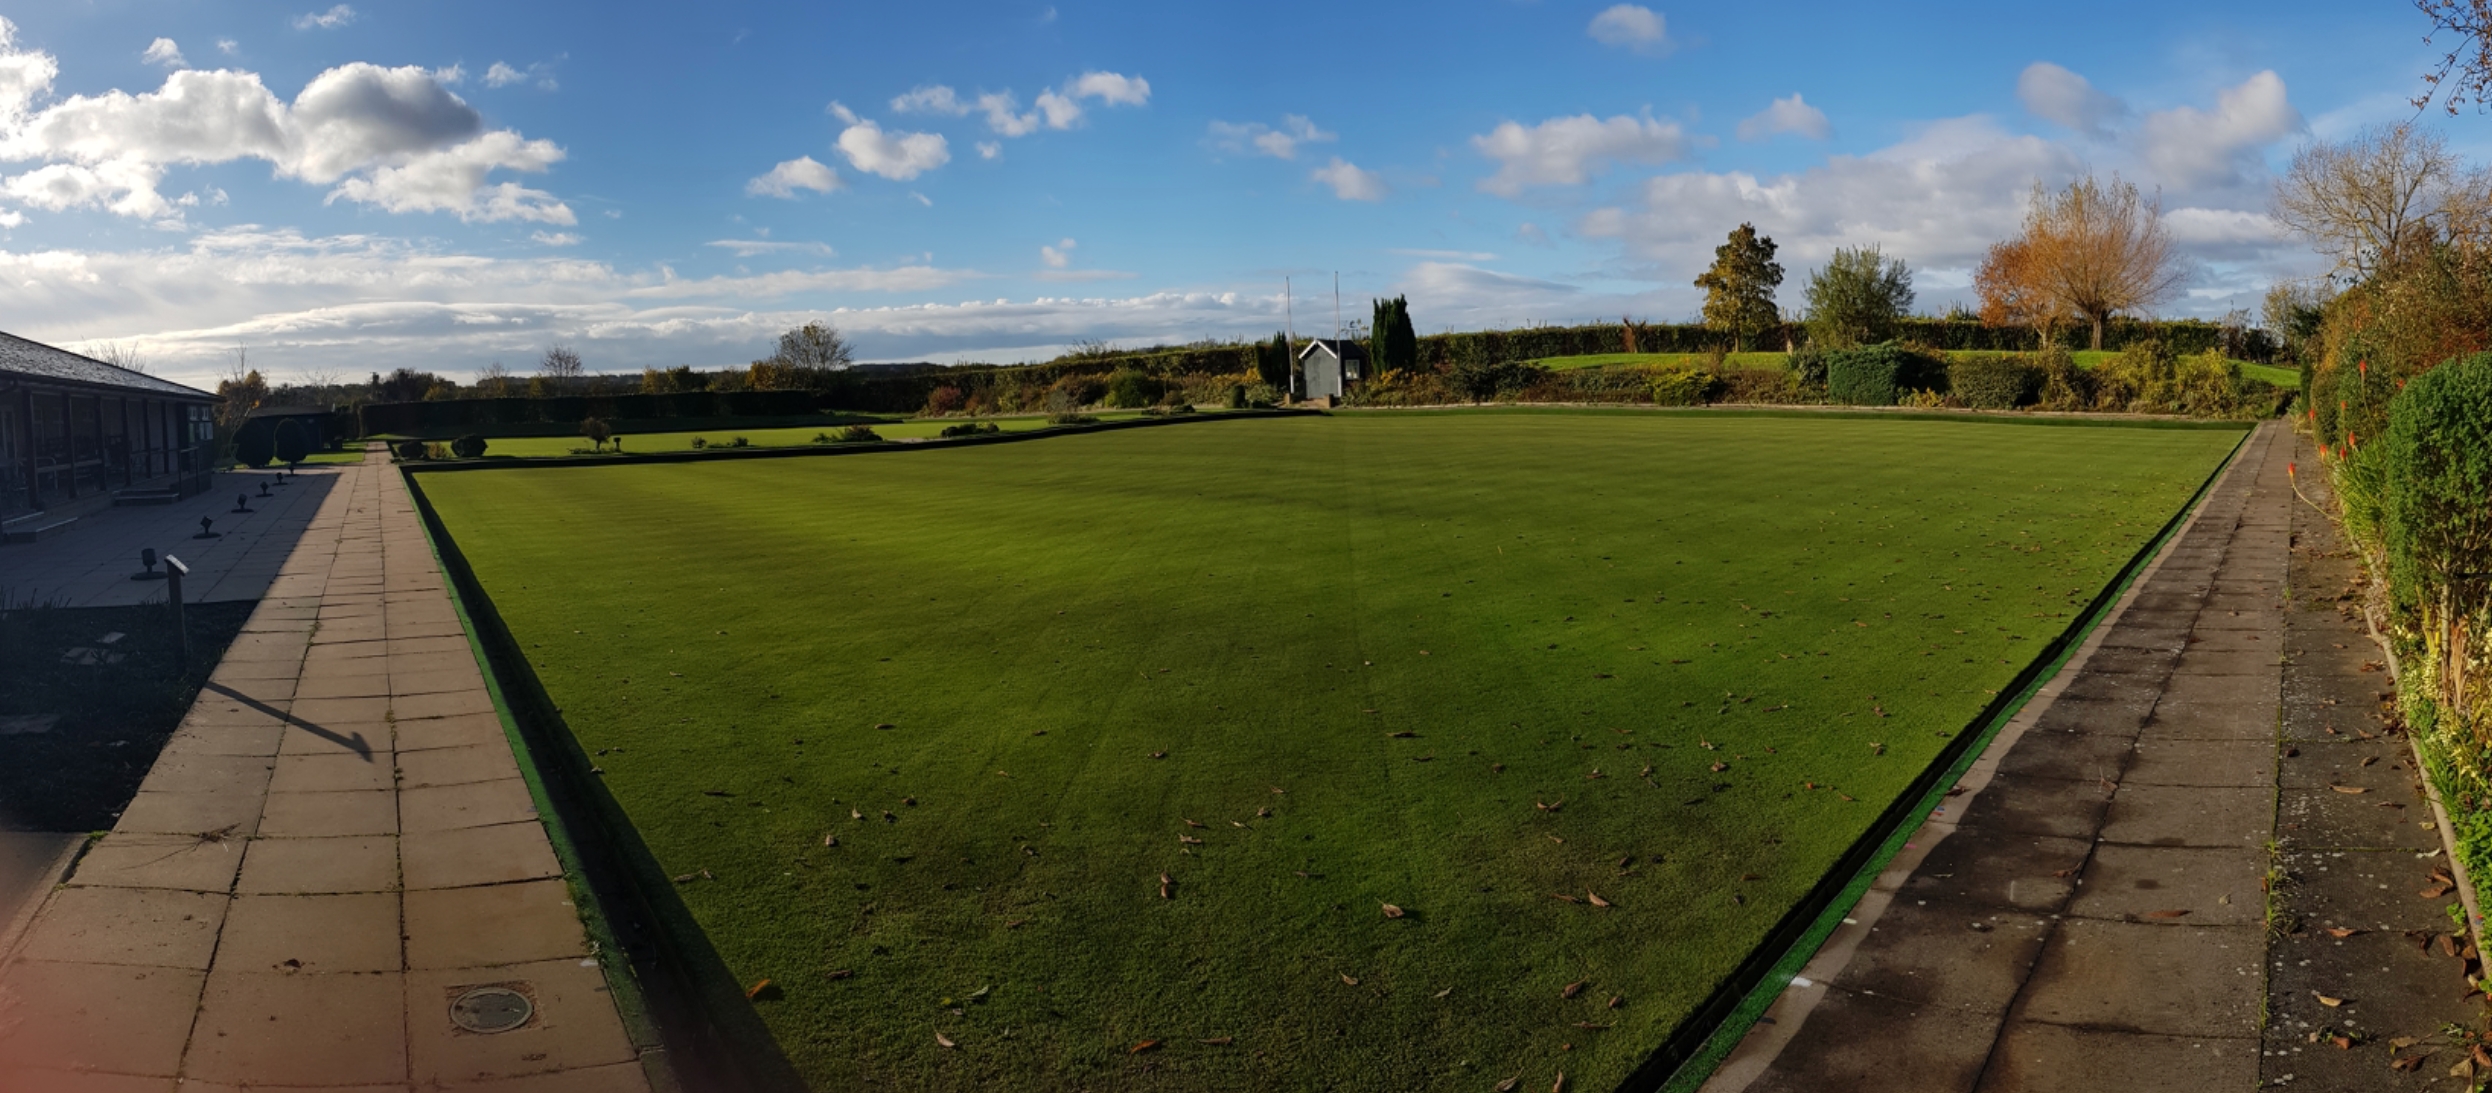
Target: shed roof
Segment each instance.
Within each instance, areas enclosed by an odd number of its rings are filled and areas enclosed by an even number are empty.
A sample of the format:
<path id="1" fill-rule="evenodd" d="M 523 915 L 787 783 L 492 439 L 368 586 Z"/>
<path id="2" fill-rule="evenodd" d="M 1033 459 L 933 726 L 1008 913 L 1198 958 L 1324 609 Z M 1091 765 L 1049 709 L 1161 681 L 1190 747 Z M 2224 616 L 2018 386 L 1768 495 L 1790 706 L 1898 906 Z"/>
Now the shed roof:
<path id="1" fill-rule="evenodd" d="M 1318 339 L 1310 339 L 1308 346 L 1298 356 L 1302 360 L 1321 346 L 1338 359 L 1366 361 L 1368 357 L 1365 345 L 1357 340 L 1347 339 Z"/>
<path id="2" fill-rule="evenodd" d="M 213 401 L 219 396 L 0 331 L 0 379 L 19 378 L 101 388 L 107 388 L 179 398 Z"/>

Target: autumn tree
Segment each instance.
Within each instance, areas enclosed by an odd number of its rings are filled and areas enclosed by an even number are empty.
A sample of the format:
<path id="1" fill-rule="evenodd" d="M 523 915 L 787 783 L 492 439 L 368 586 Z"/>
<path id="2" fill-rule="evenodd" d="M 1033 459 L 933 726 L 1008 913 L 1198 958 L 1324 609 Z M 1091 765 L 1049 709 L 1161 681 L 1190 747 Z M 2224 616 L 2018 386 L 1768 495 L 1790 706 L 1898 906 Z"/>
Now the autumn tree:
<path id="1" fill-rule="evenodd" d="M 1974 274 L 1974 286 L 1979 303 L 1979 321 L 1988 326 L 2022 326 L 2034 329 L 2046 345 L 2054 342 L 2057 329 L 2068 320 L 2068 314 L 2056 298 L 2042 290 L 2040 279 L 2032 268 L 2033 250 L 2028 240 L 2021 237 L 1993 244 Z"/>
<path id="2" fill-rule="evenodd" d="M 1714 264 L 1693 283 L 1707 292 L 1701 315 L 1707 327 L 1731 333 L 1735 351 L 1744 351 L 1750 334 L 1771 328 L 1781 320 L 1773 297 L 1783 277 L 1783 268 L 1773 260 L 1777 247 L 1771 238 L 1758 235 L 1752 224 L 1744 223 L 1729 234 L 1726 244 L 1716 248 Z"/>
<path id="3" fill-rule="evenodd" d="M 2480 242 L 2492 227 L 2492 176 L 2468 166 L 2447 148 L 2444 138 L 2408 123 L 2369 127 L 2340 142 L 2316 142 L 2299 149 L 2273 191 L 2272 216 L 2335 261 L 2335 272 L 2360 278 L 2409 260 L 2440 241 Z"/>
<path id="4" fill-rule="evenodd" d="M 1811 342 L 1828 348 L 1845 348 L 1891 339 L 1898 320 L 1908 314 L 1914 299 L 1911 271 L 1901 259 L 1887 259 L 1877 244 L 1836 250 L 1826 267 L 1811 272 L 1806 283 L 1807 319 Z"/>
<path id="5" fill-rule="evenodd" d="M 2159 201 L 2142 196 L 2137 186 L 2114 176 L 2107 185 L 2088 175 L 2054 194 L 2037 182 L 2021 235 L 1994 248 L 1975 281 L 1988 311 L 1996 295 L 2001 310 L 2048 315 L 2054 310 L 2090 323 L 2092 331 L 2091 347 L 2100 350 L 2105 326 L 2116 314 L 2141 312 L 2172 296 L 2186 273 L 2161 216 Z"/>

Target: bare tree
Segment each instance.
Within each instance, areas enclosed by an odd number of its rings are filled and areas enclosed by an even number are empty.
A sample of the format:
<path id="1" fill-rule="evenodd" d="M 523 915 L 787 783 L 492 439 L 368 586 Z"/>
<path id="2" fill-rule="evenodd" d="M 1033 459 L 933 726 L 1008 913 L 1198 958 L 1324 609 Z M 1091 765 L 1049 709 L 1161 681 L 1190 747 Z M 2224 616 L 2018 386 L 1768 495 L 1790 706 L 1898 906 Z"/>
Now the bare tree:
<path id="1" fill-rule="evenodd" d="M 2418 111 L 2427 108 L 2436 96 L 2450 116 L 2458 114 L 2461 106 L 2471 101 L 2479 111 L 2487 107 L 2487 96 L 2492 94 L 2492 0 L 2415 0 L 2415 6 L 2432 21 L 2432 31 L 2424 37 L 2427 45 L 2447 32 L 2458 40 L 2430 72 L 2423 74 L 2424 92 L 2409 101 Z"/>
<path id="2" fill-rule="evenodd" d="M 2393 266 L 2442 240 L 2479 240 L 2492 225 L 2492 176 L 2469 168 L 2447 148 L 2444 138 L 2408 123 L 2365 128 L 2344 142 L 2315 142 L 2297 150 L 2286 173 L 2277 181 L 2272 200 L 2272 216 L 2336 261 L 2333 271 L 2364 279 L 2383 267 Z"/>
<path id="3" fill-rule="evenodd" d="M 579 353 L 567 346 L 558 345 L 545 350 L 540 362 L 539 374 L 548 381 L 547 386 L 561 392 L 568 393 L 577 387 L 585 372 L 584 363 Z"/>
<path id="4" fill-rule="evenodd" d="M 2101 349 L 2104 326 L 2116 314 L 2143 312 L 2175 294 L 2186 272 L 2161 219 L 2159 203 L 2115 175 L 2107 185 L 2088 175 L 2054 194 L 2037 182 L 2021 236 L 1994 249 L 1987 270 L 1992 291 L 2026 309 L 2056 310 L 2087 321 L 2092 327 L 2091 348 Z"/>
<path id="5" fill-rule="evenodd" d="M 130 371 L 146 374 L 149 370 L 141 353 L 135 345 L 118 342 L 94 343 L 88 357 Z"/>
<path id="6" fill-rule="evenodd" d="M 476 387 L 487 397 L 507 397 L 510 393 L 513 383 L 512 375 L 506 366 L 498 359 L 479 370 Z"/>
<path id="7" fill-rule="evenodd" d="M 848 368 L 853 362 L 853 348 L 835 326 L 816 322 L 784 332 L 779 338 L 776 352 L 771 359 L 775 363 L 797 369 L 826 370 L 840 370 Z"/>

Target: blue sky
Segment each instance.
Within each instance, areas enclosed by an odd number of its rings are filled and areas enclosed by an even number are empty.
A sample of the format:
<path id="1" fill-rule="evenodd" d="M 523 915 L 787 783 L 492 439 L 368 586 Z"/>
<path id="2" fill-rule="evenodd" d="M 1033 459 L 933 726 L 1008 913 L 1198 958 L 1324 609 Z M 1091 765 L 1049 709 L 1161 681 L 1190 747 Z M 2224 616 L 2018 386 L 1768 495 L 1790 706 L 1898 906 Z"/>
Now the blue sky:
<path id="1" fill-rule="evenodd" d="M 1726 231 L 1747 219 L 1784 245 L 1786 307 L 1832 247 L 1876 242 L 1913 263 L 1928 310 L 1961 298 L 1983 247 L 2013 230 L 2032 184 L 2113 171 L 2157 189 L 2196 272 L 2166 314 L 2217 315 L 2318 264 L 2264 216 L 2272 173 L 2300 143 L 2402 118 L 2431 55 L 2420 16 L 2402 4 L 2093 4 L 2081 19 L 2010 14 L 1994 5 L 1469 3 L 1063 4 L 292 4 L 60 0 L 0 7 L 0 329 L 81 346 L 113 341 L 174 378 L 211 379 L 237 356 L 284 379 L 412 366 L 463 376 L 496 359 L 524 372 L 547 345 L 574 344 L 597 370 L 742 363 L 785 327 L 823 318 L 851 333 L 863 359 L 1020 360 L 1090 338 L 1126 344 L 1267 334 L 1282 323 L 1282 278 L 1295 281 L 1298 329 L 1329 332 L 1333 275 L 1355 315 L 1371 294 L 1407 293 L 1422 331 L 1624 316 L 1678 321 L 1697 309 L 1692 279 Z M 2444 123 L 2460 151 L 2483 151 L 2487 121 L 2472 115 Z"/>

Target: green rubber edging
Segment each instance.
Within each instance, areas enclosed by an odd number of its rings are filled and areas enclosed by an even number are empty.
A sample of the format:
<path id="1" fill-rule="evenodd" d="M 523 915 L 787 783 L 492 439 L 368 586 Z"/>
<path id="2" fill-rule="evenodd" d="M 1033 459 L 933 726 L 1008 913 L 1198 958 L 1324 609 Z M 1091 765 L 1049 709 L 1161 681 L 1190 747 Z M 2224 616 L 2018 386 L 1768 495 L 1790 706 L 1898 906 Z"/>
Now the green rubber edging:
<path id="1" fill-rule="evenodd" d="M 2017 676 L 1916 782 L 1918 793 L 1907 790 L 1828 872 L 1827 882 L 1847 876 L 1834 890 L 1804 899 L 1708 1000 L 1699 1007 L 1646 1063 L 1621 1083 L 1620 1090 L 1657 1090 L 1661 1093 L 1695 1093 L 1737 1046 L 1835 930 L 1999 732 L 2067 662 L 2146 569 L 2196 513 L 2218 480 L 2233 467 L 2256 428 L 2252 426 L 2151 540 L 2144 544 L 2078 616 Z M 1722 1014 L 1708 1028 L 1707 1012 Z M 1857 863 L 1844 873 L 1846 860 Z"/>
<path id="2" fill-rule="evenodd" d="M 399 469 L 424 528 L 427 544 L 448 586 L 447 591 L 521 775 L 563 871 L 565 884 L 590 940 L 602 974 L 653 1093 L 683 1093 L 684 1085 L 668 1062 L 666 1047 L 638 978 L 630 970 L 628 958 L 597 895 L 585 880 L 577 841 L 546 789 L 536 756 L 518 726 L 503 687 L 441 549 L 439 519 L 412 476 L 393 463 L 392 469 Z"/>

